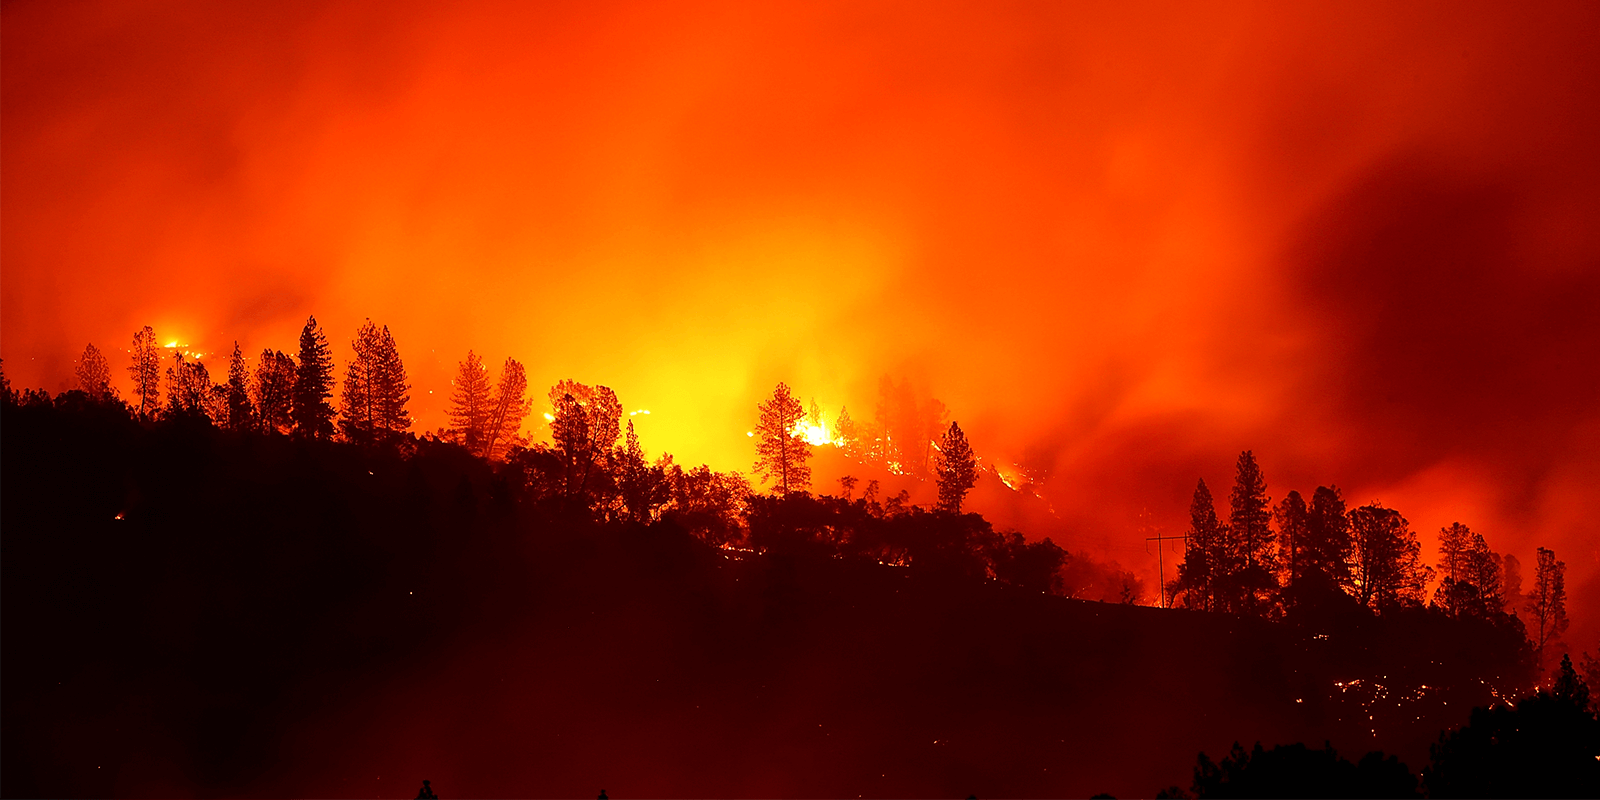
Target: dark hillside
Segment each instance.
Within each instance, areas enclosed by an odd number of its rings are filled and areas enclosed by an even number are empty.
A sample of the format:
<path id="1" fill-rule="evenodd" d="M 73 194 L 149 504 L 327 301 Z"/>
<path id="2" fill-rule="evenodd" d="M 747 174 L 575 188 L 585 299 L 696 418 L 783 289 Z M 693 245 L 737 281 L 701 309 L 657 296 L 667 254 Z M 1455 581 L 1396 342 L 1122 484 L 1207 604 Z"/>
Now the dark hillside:
<path id="1" fill-rule="evenodd" d="M 1348 752 L 1385 748 L 1421 771 L 1428 742 L 1511 681 L 1511 659 L 1476 632 L 1418 615 L 1295 624 L 1073 600 L 843 558 L 764 556 L 709 547 L 671 524 L 601 526 L 522 501 L 508 479 L 454 446 L 420 442 L 405 456 L 343 445 L 228 433 L 180 418 L 144 428 L 121 413 L 71 396 L 5 410 L 3 457 L 4 794 L 8 796 L 413 796 L 425 776 L 446 796 L 743 796 L 1085 796 L 1101 790 L 1132 797 L 1187 780 L 1198 749 L 1220 756 L 1235 741 L 1332 743 Z"/>

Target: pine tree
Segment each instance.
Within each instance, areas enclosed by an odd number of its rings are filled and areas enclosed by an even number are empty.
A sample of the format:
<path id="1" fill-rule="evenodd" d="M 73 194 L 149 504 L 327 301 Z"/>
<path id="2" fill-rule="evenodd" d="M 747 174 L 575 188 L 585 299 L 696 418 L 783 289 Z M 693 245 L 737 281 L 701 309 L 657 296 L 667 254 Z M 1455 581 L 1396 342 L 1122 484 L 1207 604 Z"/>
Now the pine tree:
<path id="1" fill-rule="evenodd" d="M 369 319 L 359 328 L 352 345 L 354 355 L 348 364 L 341 394 L 339 426 L 346 439 L 359 443 L 371 443 L 377 439 L 379 404 L 377 379 L 380 339 L 378 328 Z"/>
<path id="2" fill-rule="evenodd" d="M 1529 613 L 1531 622 L 1529 626 L 1534 636 L 1533 643 L 1537 652 L 1541 669 L 1545 662 L 1547 646 L 1558 640 L 1569 624 L 1565 608 L 1566 593 L 1564 584 L 1565 562 L 1556 560 L 1554 551 L 1540 546 L 1536 552 L 1536 563 L 1533 584 L 1528 594 L 1526 609 Z"/>
<path id="3" fill-rule="evenodd" d="M 939 510 L 958 515 L 965 495 L 975 484 L 977 475 L 975 456 L 964 434 L 956 422 L 952 422 L 943 435 L 936 464 Z"/>
<path id="4" fill-rule="evenodd" d="M 103 354 L 91 343 L 86 346 L 77 366 L 76 372 L 79 388 L 90 397 L 98 401 L 109 401 L 114 395 L 114 391 L 110 384 L 110 368 Z"/>
<path id="5" fill-rule="evenodd" d="M 292 405 L 298 369 L 292 356 L 280 351 L 264 349 L 261 354 L 254 384 L 254 402 L 257 412 L 257 422 L 260 430 L 265 433 L 287 433 L 292 423 Z"/>
<path id="6" fill-rule="evenodd" d="M 373 375 L 375 395 L 377 399 L 377 415 L 375 419 L 375 432 L 381 441 L 392 441 L 404 435 L 413 424 L 408 409 L 410 384 L 395 341 L 388 327 L 384 325 L 377 341 L 375 367 Z"/>
<path id="7" fill-rule="evenodd" d="M 1423 592 L 1432 575 L 1432 569 L 1421 562 L 1419 544 L 1405 519 L 1396 511 L 1374 503 L 1353 510 L 1350 515 L 1355 554 L 1355 582 L 1358 602 L 1382 612 L 1398 607 L 1421 605 Z"/>
<path id="8" fill-rule="evenodd" d="M 1172 587 L 1175 595 L 1181 595 L 1183 604 L 1187 607 L 1202 610 L 1220 610 L 1217 581 L 1221 572 L 1225 540 L 1225 529 L 1216 516 L 1213 497 L 1203 479 L 1198 481 L 1190 509 L 1191 523 L 1186 542 L 1185 557 L 1179 568 L 1179 574 Z"/>
<path id="9" fill-rule="evenodd" d="M 1303 498 L 1297 490 L 1291 490 L 1277 508 L 1274 514 L 1278 525 L 1279 547 L 1282 558 L 1288 594 L 1293 595 L 1295 588 L 1301 583 L 1307 568 L 1306 552 L 1309 544 L 1309 513 Z"/>
<path id="10" fill-rule="evenodd" d="M 511 445 L 516 442 L 523 421 L 530 410 L 530 400 L 526 397 L 527 381 L 523 365 L 508 356 L 504 364 L 490 404 L 490 411 L 487 429 L 488 439 L 484 449 L 484 457 L 497 461 Z"/>
<path id="11" fill-rule="evenodd" d="M 490 410 L 490 387 L 487 371 L 480 356 L 469 349 L 466 361 L 459 363 L 451 399 L 450 419 L 461 444 L 474 454 L 483 455 L 488 437 Z"/>
<path id="12" fill-rule="evenodd" d="M 159 410 L 160 393 L 159 388 L 160 364 L 160 354 L 152 328 L 147 325 L 134 335 L 131 354 L 132 362 L 128 370 L 133 379 L 134 395 L 137 399 L 136 412 L 141 419 L 148 419 Z"/>
<path id="13" fill-rule="evenodd" d="M 250 395 L 249 374 L 240 348 L 236 340 L 230 359 L 226 400 L 227 426 L 230 430 L 241 431 L 250 429 L 254 422 L 255 410 L 251 403 Z"/>
<path id="14" fill-rule="evenodd" d="M 1241 453 L 1237 462 L 1236 479 L 1230 500 L 1229 532 L 1230 536 L 1229 570 L 1224 585 L 1228 610 L 1240 613 L 1260 614 L 1265 612 L 1265 604 L 1277 587 L 1277 561 L 1270 529 L 1270 499 L 1266 493 L 1266 482 L 1250 450 Z"/>
<path id="15" fill-rule="evenodd" d="M 308 318 L 300 336 L 298 366 L 292 397 L 291 413 L 295 434 L 309 438 L 331 438 L 334 433 L 334 409 L 329 401 L 333 390 L 333 358 L 326 337 L 313 316 Z"/>
<path id="16" fill-rule="evenodd" d="M 841 411 L 835 421 L 831 432 L 833 440 L 838 443 L 841 448 L 845 453 L 853 458 L 859 458 L 863 455 L 860 446 L 858 426 L 850 417 L 847 407 L 841 406 Z"/>
<path id="17" fill-rule="evenodd" d="M 775 389 L 772 397 L 758 406 L 760 416 L 755 431 L 758 458 L 754 470 L 765 480 L 774 484 L 780 495 L 786 495 L 793 491 L 803 491 L 810 483 L 810 469 L 806 462 L 811 454 L 809 444 L 795 435 L 795 427 L 803 419 L 805 411 L 786 384 L 780 382 Z"/>

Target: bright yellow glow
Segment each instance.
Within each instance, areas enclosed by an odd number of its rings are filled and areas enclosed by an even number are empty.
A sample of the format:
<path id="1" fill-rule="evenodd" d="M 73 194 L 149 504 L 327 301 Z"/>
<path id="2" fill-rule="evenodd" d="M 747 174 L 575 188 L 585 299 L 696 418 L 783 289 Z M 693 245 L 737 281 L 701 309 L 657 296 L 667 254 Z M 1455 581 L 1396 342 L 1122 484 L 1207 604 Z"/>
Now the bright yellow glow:
<path id="1" fill-rule="evenodd" d="M 547 422 L 553 422 L 556 418 L 551 414 L 547 412 L 543 414 L 543 415 Z"/>

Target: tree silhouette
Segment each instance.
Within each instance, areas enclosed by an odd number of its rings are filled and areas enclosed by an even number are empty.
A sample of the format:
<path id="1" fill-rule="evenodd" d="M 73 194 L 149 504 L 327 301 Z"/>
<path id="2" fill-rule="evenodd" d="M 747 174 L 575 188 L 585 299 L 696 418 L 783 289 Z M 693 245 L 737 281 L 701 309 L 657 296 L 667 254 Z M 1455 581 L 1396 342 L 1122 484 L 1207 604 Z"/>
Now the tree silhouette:
<path id="1" fill-rule="evenodd" d="M 810 469 L 806 462 L 811 455 L 809 443 L 795 435 L 795 427 L 804 417 L 804 409 L 785 384 L 780 382 L 769 399 L 758 406 L 760 414 L 755 431 L 757 458 L 754 469 L 765 481 L 773 483 L 780 495 L 803 490 L 810 484 Z"/>
<path id="2" fill-rule="evenodd" d="M 1307 509 L 1306 540 L 1302 555 L 1301 579 L 1312 583 L 1315 589 L 1326 592 L 1345 589 L 1351 585 L 1350 560 L 1353 546 L 1347 509 L 1337 487 L 1318 486 Z"/>
<path id="3" fill-rule="evenodd" d="M 325 335 L 313 316 L 308 318 L 299 338 L 299 361 L 292 396 L 291 415 L 295 434 L 307 438 L 331 438 L 334 433 L 334 409 L 329 401 L 333 390 L 333 358 Z"/>
<path id="4" fill-rule="evenodd" d="M 1422 602 L 1424 589 L 1432 575 L 1432 569 L 1421 562 L 1420 547 L 1406 520 L 1396 511 L 1374 503 L 1354 509 L 1350 515 L 1355 554 L 1355 582 L 1358 602 L 1381 612 L 1404 606 L 1415 606 Z"/>
<path id="5" fill-rule="evenodd" d="M 1600 724 L 1590 703 L 1589 689 L 1576 673 L 1569 658 L 1564 655 L 1551 691 L 1541 690 L 1515 704 L 1473 708 L 1467 726 L 1442 733 L 1431 749 L 1431 764 L 1423 773 L 1430 797 L 1600 797 Z"/>
<path id="6" fill-rule="evenodd" d="M 1435 595 L 1435 603 L 1451 615 L 1483 618 L 1503 613 L 1504 603 L 1501 592 L 1500 558 L 1488 548 L 1483 536 L 1473 532 L 1466 526 L 1458 522 L 1440 530 L 1440 567 L 1445 577 Z"/>
<path id="7" fill-rule="evenodd" d="M 355 355 L 348 364 L 341 394 L 339 426 L 344 436 L 352 442 L 370 444 L 378 438 L 380 400 L 377 375 L 379 368 L 381 334 L 369 318 L 359 329 L 351 345 Z"/>
<path id="8" fill-rule="evenodd" d="M 959 513 L 964 497 L 976 482 L 976 460 L 969 443 L 957 423 L 952 422 L 943 435 L 939 451 L 936 470 L 939 504 L 939 509 L 950 513 Z"/>
<path id="9" fill-rule="evenodd" d="M 1306 551 L 1308 547 L 1309 533 L 1308 509 L 1302 496 L 1297 490 L 1291 490 L 1279 504 L 1274 513 L 1279 532 L 1279 546 L 1282 556 L 1287 592 L 1291 597 L 1295 594 L 1295 590 L 1302 582 L 1307 565 Z"/>
<path id="10" fill-rule="evenodd" d="M 647 464 L 632 420 L 628 420 L 624 444 L 617 458 L 618 485 L 622 506 L 622 519 L 638 523 L 651 522 L 656 507 L 668 499 L 663 469 Z"/>
<path id="11" fill-rule="evenodd" d="M 1236 478 L 1230 500 L 1228 563 L 1230 568 L 1222 582 L 1228 610 L 1239 613 L 1262 614 L 1277 586 L 1277 559 L 1270 527 L 1270 499 L 1267 495 L 1265 479 L 1251 451 L 1245 450 L 1239 456 L 1236 467 Z"/>
<path id="12" fill-rule="evenodd" d="M 110 384 L 110 368 L 103 354 L 91 343 L 86 346 L 75 370 L 79 388 L 95 400 L 104 401 L 111 399 L 114 395 L 114 391 Z"/>
<path id="13" fill-rule="evenodd" d="M 128 369 L 134 383 L 134 395 L 137 399 L 136 412 L 141 419 L 148 419 L 159 410 L 160 391 L 159 387 L 160 365 L 160 354 L 152 328 L 147 325 L 135 334 L 131 354 L 131 363 Z"/>
<path id="14" fill-rule="evenodd" d="M 1219 610 L 1218 578 L 1225 566 L 1223 552 L 1225 544 L 1224 527 L 1216 517 L 1214 499 L 1202 478 L 1197 483 L 1190 509 L 1191 524 L 1186 541 L 1185 554 L 1172 588 L 1186 607 L 1202 610 Z"/>
<path id="15" fill-rule="evenodd" d="M 862 456 L 860 444 L 860 434 L 857 424 L 850 417 L 847 407 L 841 405 L 841 410 L 832 427 L 831 437 L 847 455 L 853 458 L 858 458 Z"/>
<path id="16" fill-rule="evenodd" d="M 461 444 L 474 454 L 483 455 L 488 436 L 490 409 L 490 385 L 487 371 L 480 356 L 469 349 L 466 360 L 459 363 L 451 399 L 450 419 Z"/>
<path id="17" fill-rule="evenodd" d="M 505 362 L 491 401 L 487 424 L 487 439 L 483 453 L 485 458 L 496 460 L 516 441 L 524 419 L 530 411 L 531 405 L 526 395 L 527 381 L 523 365 L 508 356 Z"/>
<path id="18" fill-rule="evenodd" d="M 230 359 L 226 399 L 226 415 L 227 427 L 234 431 L 242 431 L 250 429 L 254 425 L 255 410 L 251 402 L 249 380 L 249 374 L 240 348 L 236 340 Z"/>
<path id="19" fill-rule="evenodd" d="M 1556 560 L 1554 551 L 1540 546 L 1535 553 L 1537 557 L 1533 584 L 1528 593 L 1526 608 L 1531 618 L 1530 627 L 1534 635 L 1533 642 L 1542 668 L 1545 663 L 1547 646 L 1558 639 L 1568 626 L 1565 604 L 1566 593 L 1564 584 L 1565 562 Z"/>
<path id="20" fill-rule="evenodd" d="M 583 493 L 593 461 L 593 453 L 590 435 L 588 413 L 577 397 L 569 392 L 563 394 L 555 401 L 553 418 L 550 425 L 555 446 L 562 458 L 564 478 L 564 493 L 570 501 Z"/>
<path id="21" fill-rule="evenodd" d="M 380 440 L 390 441 L 404 434 L 413 424 L 408 410 L 410 385 L 404 365 L 391 332 L 387 326 L 383 326 L 377 339 L 375 365 L 373 373 L 374 393 L 377 398 L 377 414 L 374 427 Z"/>
<path id="22" fill-rule="evenodd" d="M 264 349 L 261 354 L 254 384 L 254 400 L 259 428 L 264 433 L 287 433 L 292 423 L 293 398 L 297 376 L 297 367 L 292 356 L 280 351 Z"/>
<path id="23" fill-rule="evenodd" d="M 183 353 L 175 350 L 173 354 L 173 364 L 167 369 L 168 393 L 168 413 L 174 415 L 203 415 L 214 418 L 212 396 L 213 383 L 204 364 L 198 360 L 192 361 L 185 358 Z"/>
<path id="24" fill-rule="evenodd" d="M 1385 757 L 1381 751 L 1370 752 L 1355 764 L 1343 758 L 1326 742 L 1322 750 L 1313 750 L 1302 744 L 1280 745 L 1266 751 L 1258 741 L 1248 753 L 1236 741 L 1228 756 L 1219 764 L 1212 762 L 1203 752 L 1199 754 L 1191 790 L 1197 800 L 1208 798 L 1419 798 L 1416 776 L 1394 756 Z M 1183 796 L 1169 789 L 1164 796 Z"/>

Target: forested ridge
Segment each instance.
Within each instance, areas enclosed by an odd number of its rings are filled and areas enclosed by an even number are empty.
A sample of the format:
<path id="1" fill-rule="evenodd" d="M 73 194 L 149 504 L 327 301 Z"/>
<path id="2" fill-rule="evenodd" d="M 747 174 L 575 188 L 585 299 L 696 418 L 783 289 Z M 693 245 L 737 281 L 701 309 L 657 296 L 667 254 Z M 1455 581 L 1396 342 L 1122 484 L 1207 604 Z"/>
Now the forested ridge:
<path id="1" fill-rule="evenodd" d="M 1070 599 L 1074 556 L 1047 539 L 1033 543 L 962 508 L 979 463 L 958 424 L 923 413 L 924 441 L 837 426 L 829 433 L 863 458 L 921 472 L 938 485 L 938 503 L 923 508 L 847 478 L 837 494 L 810 494 L 803 406 L 783 384 L 755 410 L 756 478 L 647 459 L 611 390 L 563 380 L 549 391 L 551 443 L 523 439 L 520 424 L 533 409 L 521 365 L 508 358 L 494 383 L 475 353 L 462 362 L 449 430 L 412 434 L 404 366 L 392 335 L 369 322 L 358 331 L 342 383 L 324 334 L 308 320 L 298 356 L 265 352 L 253 372 L 235 347 L 225 383 L 213 383 L 202 362 L 173 352 L 163 383 L 153 332 L 138 332 L 129 367 L 135 397 L 124 403 L 92 346 L 80 363 L 80 389 L 56 396 L 4 386 L 5 795 L 400 794 L 416 787 L 367 784 L 366 772 L 433 759 L 465 794 L 583 794 L 608 774 L 642 794 L 1065 794 L 1151 792 L 1151 773 L 1196 796 L 1236 795 L 1283 763 L 1316 760 L 1357 787 L 1430 770 L 1411 790 L 1453 797 L 1489 785 L 1464 763 L 1543 771 L 1559 787 L 1594 787 L 1593 657 L 1556 662 L 1565 621 L 1563 564 L 1542 548 L 1524 591 L 1518 565 L 1462 524 L 1444 532 L 1437 588 L 1403 516 L 1375 503 L 1349 510 L 1332 486 L 1270 505 L 1254 454 L 1243 452 L 1224 520 L 1203 481 L 1196 489 L 1184 561 L 1155 608 Z M 1563 760 L 1546 749 L 1504 757 L 1505 737 L 1472 733 L 1538 717 L 1570 745 Z M 1353 755 L 1382 748 L 1416 769 L 1395 769 L 1381 756 L 1345 768 L 1331 750 L 1235 749 L 1218 763 L 1194 751 L 1225 752 L 1232 741 L 1334 743 Z M 417 742 L 474 741 L 442 756 Z"/>

